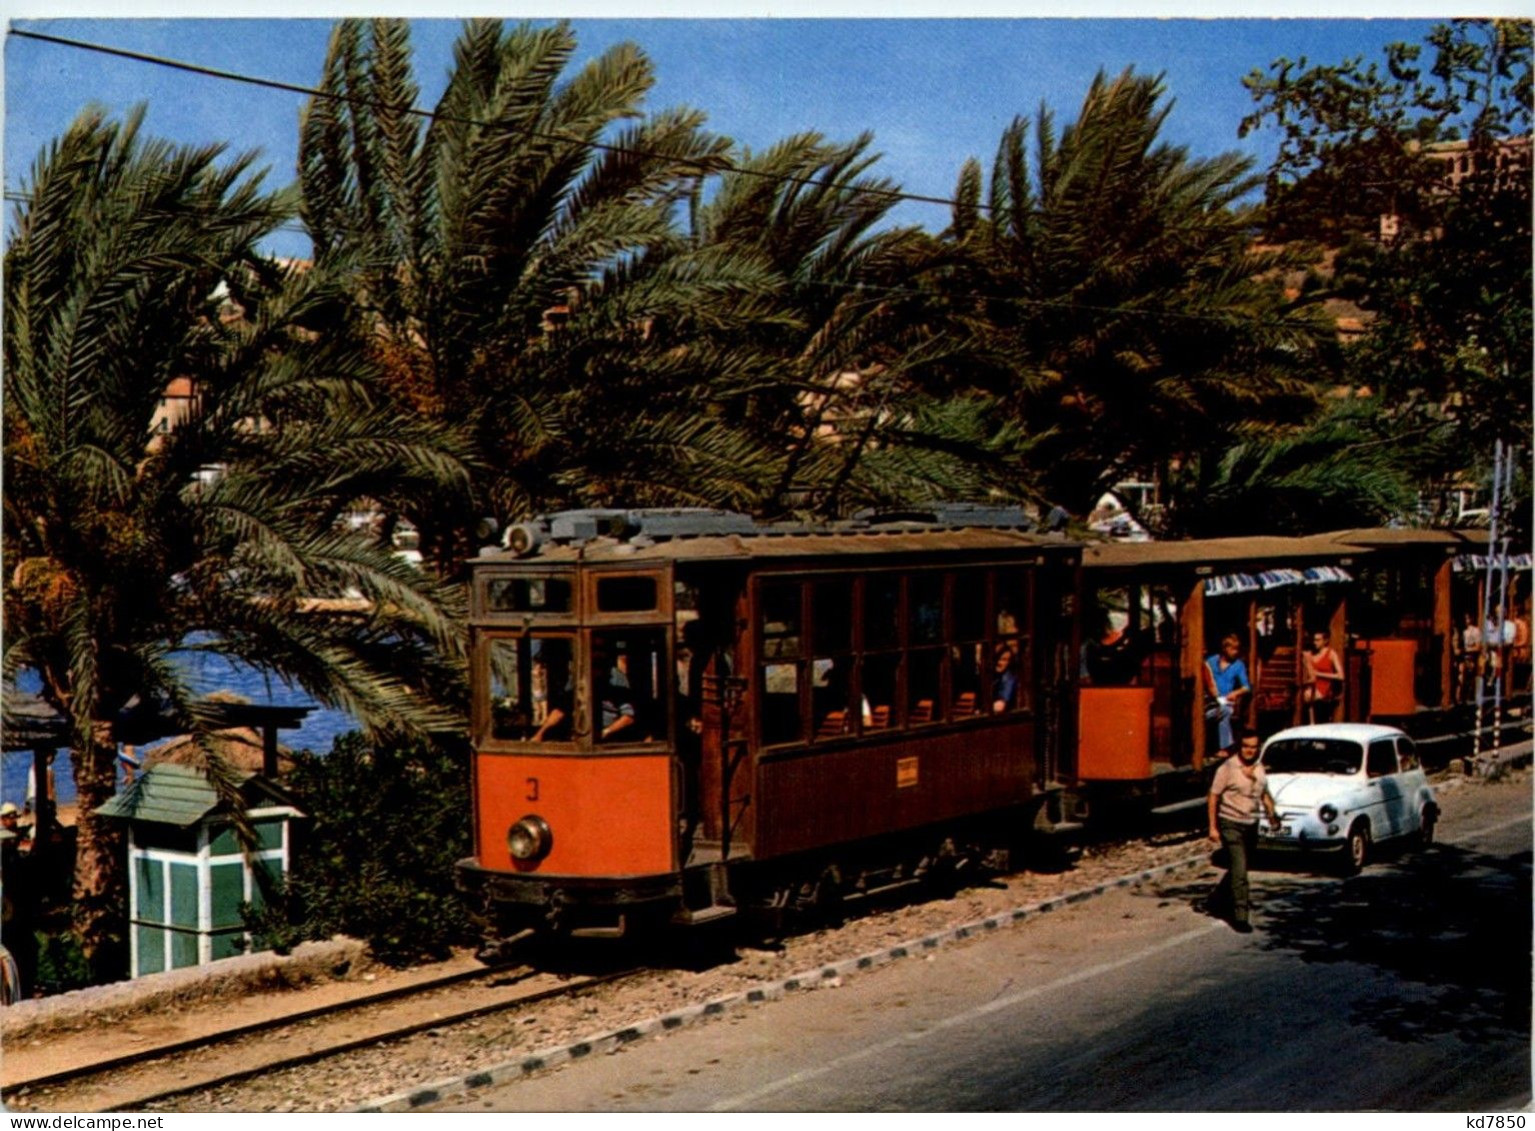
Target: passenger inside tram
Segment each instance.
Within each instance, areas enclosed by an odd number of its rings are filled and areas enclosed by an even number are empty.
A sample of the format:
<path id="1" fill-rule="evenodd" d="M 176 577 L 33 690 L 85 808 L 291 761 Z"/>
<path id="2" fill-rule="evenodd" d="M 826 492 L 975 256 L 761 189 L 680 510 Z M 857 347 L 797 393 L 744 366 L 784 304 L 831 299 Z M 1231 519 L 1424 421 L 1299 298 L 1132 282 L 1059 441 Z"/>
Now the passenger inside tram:
<path id="1" fill-rule="evenodd" d="M 992 713 L 1001 715 L 1017 706 L 1018 678 L 1015 663 L 1016 656 L 1014 650 L 1008 642 L 1004 641 L 997 645 L 994 661 L 992 687 Z"/>
<path id="2" fill-rule="evenodd" d="M 1099 632 L 1082 646 L 1080 677 L 1090 685 L 1108 687 L 1133 685 L 1137 680 L 1141 663 L 1141 651 L 1129 625 L 1128 614 L 1118 610 L 1108 610 L 1101 615 Z"/>

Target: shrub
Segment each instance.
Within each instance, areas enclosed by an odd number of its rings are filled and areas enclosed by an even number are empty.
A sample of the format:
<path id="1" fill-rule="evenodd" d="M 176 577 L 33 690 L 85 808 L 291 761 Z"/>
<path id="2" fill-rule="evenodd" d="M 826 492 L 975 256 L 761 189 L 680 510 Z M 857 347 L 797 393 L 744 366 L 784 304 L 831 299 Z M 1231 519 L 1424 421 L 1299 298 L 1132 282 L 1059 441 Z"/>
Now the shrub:
<path id="1" fill-rule="evenodd" d="M 299 754 L 286 784 L 309 820 L 298 824 L 291 874 L 268 899 L 266 908 L 248 913 L 246 922 L 261 943 L 282 951 L 305 939 L 325 939 L 341 933 L 367 941 L 378 961 L 399 965 L 446 957 L 452 946 L 470 944 L 477 938 L 469 914 L 454 887 L 453 866 L 470 851 L 469 757 L 467 744 L 458 738 L 423 742 L 386 741 L 374 745 L 354 731 L 336 739 L 330 755 Z"/>

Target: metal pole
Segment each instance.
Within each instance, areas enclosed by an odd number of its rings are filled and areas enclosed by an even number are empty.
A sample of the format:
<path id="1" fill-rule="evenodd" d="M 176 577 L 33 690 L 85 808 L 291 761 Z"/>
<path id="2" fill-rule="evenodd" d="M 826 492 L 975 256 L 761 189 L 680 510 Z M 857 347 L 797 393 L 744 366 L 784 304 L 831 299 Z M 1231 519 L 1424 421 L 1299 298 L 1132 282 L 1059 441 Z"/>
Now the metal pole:
<path id="1" fill-rule="evenodd" d="M 1497 678 L 1494 687 L 1494 716 L 1492 739 L 1494 749 L 1501 745 L 1503 690 L 1508 677 L 1509 652 L 1506 637 L 1506 627 L 1510 612 L 1509 605 L 1508 578 L 1509 540 L 1506 527 L 1498 547 L 1499 557 L 1499 626 Z M 1514 450 L 1510 446 L 1503 467 L 1505 479 L 1502 497 L 1505 501 L 1512 497 L 1512 475 L 1514 460 Z"/>
<path id="2" fill-rule="evenodd" d="M 1490 524 L 1489 554 L 1484 567 L 1484 581 L 1480 615 L 1477 628 L 1482 640 L 1480 659 L 1477 668 L 1477 692 L 1475 728 L 1473 734 L 1473 753 L 1479 757 L 1482 752 L 1482 739 L 1491 642 L 1487 637 L 1493 574 L 1493 557 L 1497 540 L 1503 451 L 1502 441 L 1498 440 L 1495 445 L 1495 456 L 1493 476 L 1493 493 L 1489 512 Z"/>

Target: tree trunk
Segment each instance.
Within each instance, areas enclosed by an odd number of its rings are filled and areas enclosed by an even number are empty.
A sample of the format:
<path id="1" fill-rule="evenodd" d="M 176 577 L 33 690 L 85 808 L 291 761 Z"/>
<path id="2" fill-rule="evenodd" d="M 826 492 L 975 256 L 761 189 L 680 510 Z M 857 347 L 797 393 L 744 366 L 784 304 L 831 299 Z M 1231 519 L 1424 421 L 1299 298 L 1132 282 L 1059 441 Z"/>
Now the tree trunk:
<path id="1" fill-rule="evenodd" d="M 126 887 L 122 831 L 111 821 L 98 816 L 96 810 L 115 794 L 116 749 L 109 723 L 95 723 L 90 747 L 74 750 L 74 778 L 77 790 L 76 849 L 73 889 L 73 923 L 85 956 L 97 977 L 114 973 L 108 968 L 123 951 L 126 940 Z"/>

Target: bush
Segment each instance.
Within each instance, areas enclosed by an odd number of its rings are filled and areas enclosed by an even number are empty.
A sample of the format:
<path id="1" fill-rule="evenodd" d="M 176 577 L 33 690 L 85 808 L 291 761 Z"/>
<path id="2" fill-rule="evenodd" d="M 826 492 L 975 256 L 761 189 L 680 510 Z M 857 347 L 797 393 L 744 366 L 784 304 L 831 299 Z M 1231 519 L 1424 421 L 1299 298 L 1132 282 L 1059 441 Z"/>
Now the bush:
<path id="1" fill-rule="evenodd" d="M 471 918 L 454 888 L 453 865 L 470 852 L 471 814 L 468 785 L 469 751 L 464 740 L 370 743 L 354 731 L 337 739 L 329 756 L 299 754 L 285 783 L 309 819 L 296 828 L 293 864 L 286 882 L 272 893 L 265 908 L 247 914 L 247 924 L 261 943 L 283 951 L 300 941 L 346 934 L 368 942 L 377 960 L 397 966 L 446 957 L 452 946 L 473 944 L 477 937 Z"/>
<path id="2" fill-rule="evenodd" d="M 49 995 L 71 991 L 114 979 L 96 977 L 85 955 L 78 936 L 71 932 L 51 933 L 39 931 L 35 935 L 37 944 L 36 971 L 33 981 L 33 992 Z"/>

